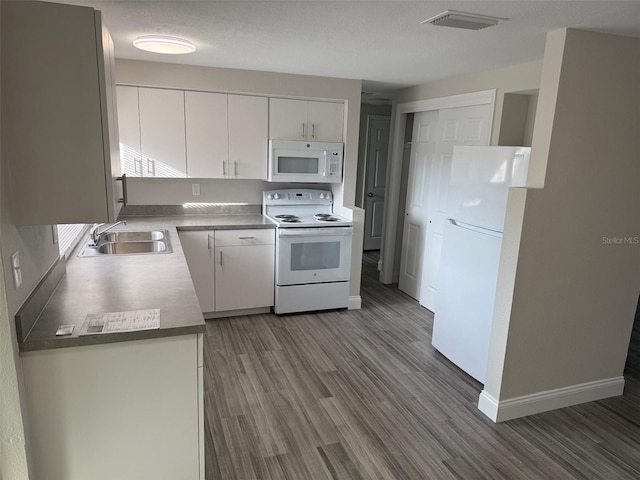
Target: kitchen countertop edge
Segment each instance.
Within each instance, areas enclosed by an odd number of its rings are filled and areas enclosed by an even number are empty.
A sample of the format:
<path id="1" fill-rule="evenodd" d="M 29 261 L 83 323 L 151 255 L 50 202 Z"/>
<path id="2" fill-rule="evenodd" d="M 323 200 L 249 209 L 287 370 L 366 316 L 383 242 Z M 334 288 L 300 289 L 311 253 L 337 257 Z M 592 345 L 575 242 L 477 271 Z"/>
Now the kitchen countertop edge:
<path id="1" fill-rule="evenodd" d="M 198 304 L 192 282 L 189 291 L 195 301 L 190 302 L 189 309 L 181 325 L 162 326 L 158 329 L 143 330 L 115 333 L 88 335 L 58 336 L 53 335 L 59 325 L 73 322 L 59 320 L 66 308 L 57 305 L 68 303 L 76 296 L 79 303 L 83 292 L 76 292 L 67 286 L 55 290 L 34 326 L 23 341 L 18 343 L 20 353 L 49 350 L 63 348 L 125 342 L 202 333 L 206 331 L 205 322 Z M 176 265 L 168 267 L 188 272 L 188 268 L 179 238 L 179 231 L 257 229 L 276 229 L 276 224 L 261 214 L 225 214 L 223 215 L 181 215 L 124 217 L 119 220 L 127 220 L 127 225 L 113 230 L 120 231 L 146 229 L 168 229 L 173 252 L 165 255 L 175 255 Z M 86 240 L 82 239 L 67 261 L 67 272 L 61 283 L 79 283 L 76 276 L 79 269 L 84 276 L 91 267 L 89 263 L 97 258 L 91 257 L 80 258 L 76 255 L 83 249 Z M 110 257 L 106 256 L 96 257 L 102 261 L 94 263 L 96 272 L 104 275 L 104 262 L 121 257 L 116 261 L 122 261 L 122 255 Z M 127 257 L 156 257 L 161 264 L 164 253 L 155 255 L 127 255 Z M 119 311 L 123 309 L 115 304 L 109 306 L 109 311 Z M 80 329 L 79 318 L 75 318 L 76 332 Z M 86 313 L 91 313 L 99 308 L 92 309 L 89 303 Z M 175 323 L 176 312 L 172 312 L 172 323 Z M 150 274 L 155 273 L 152 265 L 149 269 Z M 154 304 L 150 301 L 148 308 L 155 308 Z M 126 291 L 129 287 L 123 284 L 122 291 Z M 198 315 L 192 310 L 197 307 Z M 180 286 L 185 287 L 184 279 Z M 143 264 L 153 261 L 146 260 Z M 81 265 L 76 262 L 86 262 Z"/>

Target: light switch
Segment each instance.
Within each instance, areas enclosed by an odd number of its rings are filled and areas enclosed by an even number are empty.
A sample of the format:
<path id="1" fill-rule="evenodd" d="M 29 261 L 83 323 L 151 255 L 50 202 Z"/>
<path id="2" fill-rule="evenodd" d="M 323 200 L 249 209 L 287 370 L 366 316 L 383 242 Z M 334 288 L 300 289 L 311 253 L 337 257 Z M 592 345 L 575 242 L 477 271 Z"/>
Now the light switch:
<path id="1" fill-rule="evenodd" d="M 200 194 L 200 184 L 196 183 L 193 183 L 192 186 L 192 195 L 195 196 L 199 196 Z"/>
<path id="2" fill-rule="evenodd" d="M 14 284 L 14 288 L 17 289 L 21 285 L 22 281 L 22 276 L 19 256 L 19 252 L 17 251 L 10 256 L 11 261 L 11 265 L 13 274 Z"/>

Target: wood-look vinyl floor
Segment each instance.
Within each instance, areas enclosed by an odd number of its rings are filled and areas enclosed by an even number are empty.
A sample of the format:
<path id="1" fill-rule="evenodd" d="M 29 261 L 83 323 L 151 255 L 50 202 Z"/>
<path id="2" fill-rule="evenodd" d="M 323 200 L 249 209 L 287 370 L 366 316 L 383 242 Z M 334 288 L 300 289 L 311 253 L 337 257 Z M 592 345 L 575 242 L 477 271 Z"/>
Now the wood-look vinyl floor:
<path id="1" fill-rule="evenodd" d="M 640 479 L 640 330 L 635 330 L 626 373 L 627 382 L 624 396 L 533 416 L 495 425 L 476 408 L 481 385 L 455 367 L 431 346 L 432 317 L 429 312 L 394 287 L 377 283 L 376 256 L 367 253 L 363 267 L 362 310 L 276 316 L 271 314 L 208 321 L 205 345 L 205 398 L 206 480 L 286 479 L 290 480 L 357 479 L 551 479 Z"/>

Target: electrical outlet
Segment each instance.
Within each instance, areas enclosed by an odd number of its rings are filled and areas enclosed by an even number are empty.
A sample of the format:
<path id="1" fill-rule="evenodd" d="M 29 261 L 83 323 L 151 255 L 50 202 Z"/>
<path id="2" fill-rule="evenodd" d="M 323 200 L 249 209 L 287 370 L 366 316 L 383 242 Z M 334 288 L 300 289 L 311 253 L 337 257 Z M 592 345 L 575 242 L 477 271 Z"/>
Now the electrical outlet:
<path id="1" fill-rule="evenodd" d="M 195 196 L 199 196 L 201 191 L 200 190 L 200 184 L 196 183 L 193 183 L 192 186 L 192 195 Z"/>
<path id="2" fill-rule="evenodd" d="M 10 256 L 11 261 L 11 265 L 13 274 L 14 286 L 15 289 L 19 288 L 22 282 L 22 276 L 19 256 L 19 252 L 17 251 Z"/>

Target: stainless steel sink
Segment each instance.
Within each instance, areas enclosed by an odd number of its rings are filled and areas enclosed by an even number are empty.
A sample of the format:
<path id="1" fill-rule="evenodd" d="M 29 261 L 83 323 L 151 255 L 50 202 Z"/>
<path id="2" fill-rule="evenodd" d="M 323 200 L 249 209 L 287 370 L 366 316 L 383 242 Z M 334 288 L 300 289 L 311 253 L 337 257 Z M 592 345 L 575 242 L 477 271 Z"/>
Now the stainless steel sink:
<path id="1" fill-rule="evenodd" d="M 100 254 L 131 254 L 154 253 L 167 253 L 168 248 L 166 243 L 163 241 L 157 241 L 135 242 L 130 241 L 128 242 L 120 242 L 106 243 L 99 245 L 97 249 Z"/>
<path id="2" fill-rule="evenodd" d="M 104 235 L 96 245 L 87 244 L 78 256 L 82 257 L 91 257 L 107 255 L 157 254 L 171 253 L 172 249 L 169 240 L 169 236 L 167 231 L 153 230 L 155 231 L 121 232 L 114 232 Z"/>
<path id="3" fill-rule="evenodd" d="M 166 229 L 165 231 L 154 230 L 152 231 L 130 231 L 112 232 L 104 234 L 103 238 L 105 242 L 146 242 L 163 240 L 168 237 Z"/>

